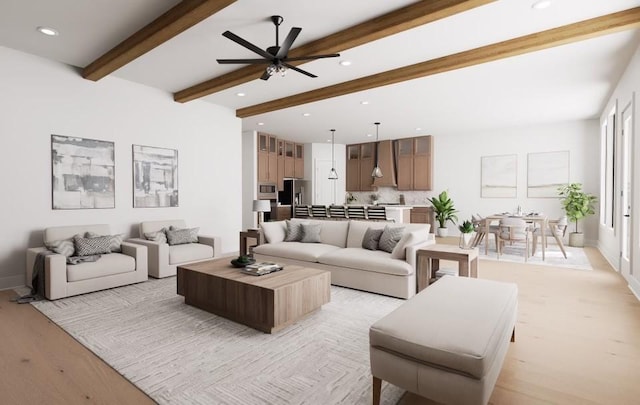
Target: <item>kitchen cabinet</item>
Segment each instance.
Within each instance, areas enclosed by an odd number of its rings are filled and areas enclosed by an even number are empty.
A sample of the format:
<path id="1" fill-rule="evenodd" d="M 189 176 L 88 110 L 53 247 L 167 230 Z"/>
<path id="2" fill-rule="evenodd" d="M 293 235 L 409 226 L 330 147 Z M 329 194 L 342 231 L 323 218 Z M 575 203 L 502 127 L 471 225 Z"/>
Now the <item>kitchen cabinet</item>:
<path id="1" fill-rule="evenodd" d="M 400 139 L 396 141 L 397 157 L 397 187 L 398 191 L 417 190 L 428 191 L 432 189 L 433 167 L 433 136 L 422 136 L 419 137 Z"/>
<path id="2" fill-rule="evenodd" d="M 289 219 L 291 219 L 291 210 L 292 210 L 291 206 L 287 205 L 285 206 L 272 206 L 270 216 L 270 220 L 273 221 L 279 221 Z"/>
<path id="3" fill-rule="evenodd" d="M 284 190 L 284 167 L 285 163 L 284 158 L 284 151 L 285 147 L 284 145 L 285 141 L 278 138 L 277 145 L 278 143 L 277 150 L 277 186 L 278 190 Z"/>
<path id="4" fill-rule="evenodd" d="M 294 178 L 295 173 L 294 150 L 294 142 L 284 141 L 285 148 L 284 163 L 284 178 Z"/>
<path id="5" fill-rule="evenodd" d="M 411 223 L 425 223 L 430 224 L 430 233 L 434 233 L 436 228 L 435 223 L 435 214 L 432 207 L 413 207 L 411 211 L 410 217 Z"/>
<path id="6" fill-rule="evenodd" d="M 373 171 L 375 155 L 374 143 L 359 144 L 347 145 L 346 182 L 346 191 L 370 191 L 374 189 L 373 187 L 371 173 Z"/>
<path id="7" fill-rule="evenodd" d="M 299 179 L 304 179 L 304 144 L 294 143 L 294 178 Z"/>
<path id="8" fill-rule="evenodd" d="M 258 181 L 268 183 L 277 183 L 277 137 L 263 133 L 258 133 Z"/>
<path id="9" fill-rule="evenodd" d="M 360 144 L 354 145 L 347 145 L 346 152 L 347 150 L 346 165 L 346 191 L 360 191 Z"/>

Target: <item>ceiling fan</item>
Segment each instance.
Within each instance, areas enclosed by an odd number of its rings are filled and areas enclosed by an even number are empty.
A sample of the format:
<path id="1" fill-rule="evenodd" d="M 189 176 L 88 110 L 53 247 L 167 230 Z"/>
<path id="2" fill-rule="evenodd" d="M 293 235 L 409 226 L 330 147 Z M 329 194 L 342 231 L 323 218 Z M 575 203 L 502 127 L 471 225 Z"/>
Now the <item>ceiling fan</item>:
<path id="1" fill-rule="evenodd" d="M 313 78 L 318 76 L 298 68 L 287 62 L 313 60 L 323 58 L 339 57 L 340 54 L 313 55 L 289 58 L 288 55 L 289 50 L 303 28 L 295 27 L 292 28 L 281 46 L 279 44 L 279 27 L 284 20 L 282 16 L 272 16 L 271 19 L 275 26 L 276 32 L 276 45 L 267 48 L 266 51 L 236 35 L 229 31 L 225 31 L 222 35 L 231 40 L 261 56 L 263 59 L 216 59 L 219 64 L 269 64 L 260 78 L 267 81 L 273 74 L 280 73 L 283 77 L 287 69 L 291 69 L 298 72 Z"/>

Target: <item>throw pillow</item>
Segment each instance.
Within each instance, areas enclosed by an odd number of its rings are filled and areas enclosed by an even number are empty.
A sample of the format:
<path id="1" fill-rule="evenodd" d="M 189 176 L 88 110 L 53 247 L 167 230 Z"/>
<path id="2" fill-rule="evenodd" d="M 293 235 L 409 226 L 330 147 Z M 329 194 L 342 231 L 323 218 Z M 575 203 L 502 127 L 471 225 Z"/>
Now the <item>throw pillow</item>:
<path id="1" fill-rule="evenodd" d="M 160 231 L 144 233 L 144 235 L 145 239 L 160 243 L 167 243 L 166 231 L 169 229 L 163 227 Z"/>
<path id="2" fill-rule="evenodd" d="M 267 243 L 275 243 L 284 241 L 286 234 L 286 221 L 275 221 L 273 222 L 265 222 L 261 223 L 261 229 Z"/>
<path id="3" fill-rule="evenodd" d="M 318 224 L 306 224 L 302 223 L 300 227 L 302 231 L 302 237 L 300 242 L 305 243 L 320 243 L 321 241 L 320 236 L 322 225 Z"/>
<path id="4" fill-rule="evenodd" d="M 400 240 L 391 253 L 391 257 L 395 259 L 406 259 L 406 247 L 419 243 L 428 241 L 428 231 L 424 230 L 419 231 L 414 231 L 405 233 Z"/>
<path id="5" fill-rule="evenodd" d="M 284 241 L 289 242 L 300 241 L 302 238 L 302 222 L 286 220 L 287 230 L 286 235 Z"/>
<path id="6" fill-rule="evenodd" d="M 370 250 L 377 250 L 378 248 L 379 241 L 384 230 L 385 229 L 380 229 L 368 228 L 365 232 L 362 243 L 362 248 Z"/>
<path id="7" fill-rule="evenodd" d="M 393 227 L 385 226 L 385 227 L 379 241 L 378 249 L 386 252 L 391 253 L 402 237 L 404 232 L 405 227 Z"/>
<path id="8" fill-rule="evenodd" d="M 75 248 L 73 238 L 68 238 L 70 239 L 58 240 L 49 242 L 45 242 L 45 246 L 51 251 L 66 256 L 64 257 L 69 257 L 73 256 L 75 252 Z M 81 236 L 80 234 L 75 236 Z"/>
<path id="9" fill-rule="evenodd" d="M 111 253 L 111 236 L 101 236 L 93 238 L 84 238 L 76 234 L 73 239 L 75 248 L 75 256 L 87 256 Z"/>
<path id="10" fill-rule="evenodd" d="M 198 242 L 197 234 L 200 228 L 191 228 L 189 229 L 184 229 L 168 230 L 166 233 L 168 243 L 170 246 L 183 244 L 194 243 Z"/>
<path id="11" fill-rule="evenodd" d="M 105 235 L 103 236 L 108 236 L 112 239 L 110 239 L 111 252 L 115 253 L 119 253 L 122 252 L 121 244 L 122 244 L 124 238 L 124 234 L 120 234 L 116 235 Z M 94 238 L 102 236 L 97 234 L 93 232 L 86 232 L 85 235 L 86 238 Z"/>

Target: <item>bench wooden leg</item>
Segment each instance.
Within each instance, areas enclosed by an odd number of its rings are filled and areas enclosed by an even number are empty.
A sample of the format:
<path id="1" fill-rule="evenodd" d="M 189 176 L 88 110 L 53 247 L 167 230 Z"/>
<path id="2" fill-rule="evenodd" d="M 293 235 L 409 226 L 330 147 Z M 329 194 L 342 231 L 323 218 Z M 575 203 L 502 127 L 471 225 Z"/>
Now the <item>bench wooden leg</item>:
<path id="1" fill-rule="evenodd" d="M 374 405 L 378 405 L 380 404 L 381 392 L 381 386 L 382 380 L 376 377 L 373 377 L 373 399 L 372 404 Z"/>
<path id="2" fill-rule="evenodd" d="M 511 342 L 515 342 L 515 326 L 512 332 L 511 341 Z"/>

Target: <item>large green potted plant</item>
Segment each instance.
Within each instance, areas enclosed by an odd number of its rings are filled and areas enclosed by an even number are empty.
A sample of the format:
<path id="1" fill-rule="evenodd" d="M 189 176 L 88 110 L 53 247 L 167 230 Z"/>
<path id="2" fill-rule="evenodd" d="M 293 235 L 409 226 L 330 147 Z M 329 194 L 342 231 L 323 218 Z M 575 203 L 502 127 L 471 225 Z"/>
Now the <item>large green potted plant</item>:
<path id="1" fill-rule="evenodd" d="M 597 197 L 593 195 L 583 192 L 581 183 L 571 183 L 558 188 L 558 194 L 561 198 L 560 201 L 569 221 L 575 223 L 575 232 L 570 233 L 569 238 L 569 246 L 580 247 L 584 246 L 584 234 L 578 230 L 578 222 L 584 218 L 595 213 L 594 207 Z"/>
<path id="2" fill-rule="evenodd" d="M 456 212 L 459 212 L 455 209 L 453 201 L 449 197 L 446 190 L 435 197 L 427 199 L 433 206 L 436 219 L 439 223 L 439 227 L 437 231 L 437 236 L 443 237 L 448 235 L 448 230 L 445 225 L 449 221 L 455 224 L 457 220 Z"/>

